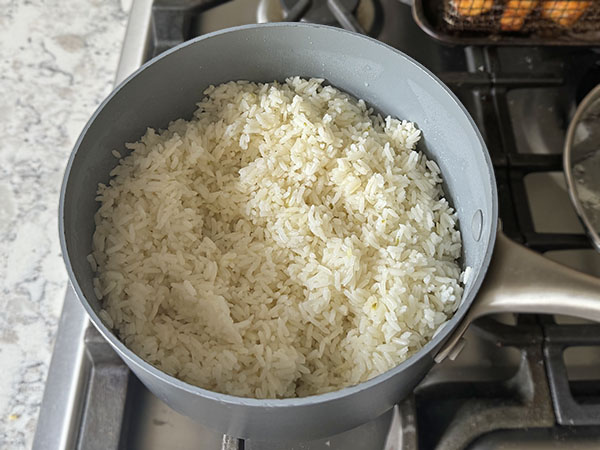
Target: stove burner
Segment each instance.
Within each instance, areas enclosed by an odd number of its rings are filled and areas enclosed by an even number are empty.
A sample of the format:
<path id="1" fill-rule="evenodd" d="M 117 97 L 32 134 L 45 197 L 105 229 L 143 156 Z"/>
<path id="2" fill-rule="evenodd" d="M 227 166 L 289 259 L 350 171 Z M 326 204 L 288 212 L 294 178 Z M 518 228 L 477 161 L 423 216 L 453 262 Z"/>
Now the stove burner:
<path id="1" fill-rule="evenodd" d="M 280 0 L 284 13 L 287 15 L 296 8 L 298 4 L 306 2 L 308 4 L 305 12 L 300 15 L 300 20 L 304 22 L 319 23 L 329 25 L 338 25 L 339 22 L 334 13 L 328 0 L 298 0 Z M 351 14 L 354 14 L 360 1 L 361 0 L 337 0 L 335 3 L 339 5 L 345 11 Z"/>

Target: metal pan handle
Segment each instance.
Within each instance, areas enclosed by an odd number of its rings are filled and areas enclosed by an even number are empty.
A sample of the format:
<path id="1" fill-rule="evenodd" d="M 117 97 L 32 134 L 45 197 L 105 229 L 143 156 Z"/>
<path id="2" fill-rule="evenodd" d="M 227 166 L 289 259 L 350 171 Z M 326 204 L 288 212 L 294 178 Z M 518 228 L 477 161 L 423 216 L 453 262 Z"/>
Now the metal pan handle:
<path id="1" fill-rule="evenodd" d="M 535 252 L 511 240 L 499 231 L 497 237 L 493 257 L 485 279 L 477 296 L 464 319 L 434 358 L 437 363 L 450 356 L 456 355 L 461 338 L 472 321 L 484 315 L 499 313 L 533 313 L 566 315 L 600 322 L 600 279 L 577 271 L 550 260 Z"/>

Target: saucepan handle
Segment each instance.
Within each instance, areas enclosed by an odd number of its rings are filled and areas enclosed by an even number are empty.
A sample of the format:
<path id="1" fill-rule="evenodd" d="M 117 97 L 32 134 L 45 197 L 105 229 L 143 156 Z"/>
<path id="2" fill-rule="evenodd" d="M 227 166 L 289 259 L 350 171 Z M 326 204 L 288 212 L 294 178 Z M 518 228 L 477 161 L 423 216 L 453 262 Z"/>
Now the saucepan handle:
<path id="1" fill-rule="evenodd" d="M 484 315 L 499 313 L 533 313 L 566 315 L 600 322 L 600 278 L 587 275 L 550 260 L 539 254 L 511 240 L 499 231 L 497 237 L 493 257 L 485 279 L 476 298 L 464 319 L 435 357 L 435 362 L 440 362 L 454 353 L 464 333 L 472 321 Z"/>

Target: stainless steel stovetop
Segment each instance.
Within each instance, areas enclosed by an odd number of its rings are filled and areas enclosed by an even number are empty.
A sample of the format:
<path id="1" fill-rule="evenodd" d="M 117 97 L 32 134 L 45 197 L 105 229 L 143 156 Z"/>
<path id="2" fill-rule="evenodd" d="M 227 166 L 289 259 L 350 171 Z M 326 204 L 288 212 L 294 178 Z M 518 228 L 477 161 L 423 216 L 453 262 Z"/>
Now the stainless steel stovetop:
<path id="1" fill-rule="evenodd" d="M 447 360 L 433 368 L 411 396 L 379 419 L 347 432 L 316 441 L 298 442 L 245 441 L 216 433 L 171 410 L 139 383 L 90 323 L 70 286 L 65 299 L 33 449 L 207 449 L 284 450 L 299 449 L 501 449 L 600 449 L 600 325 L 559 317 L 522 315 L 480 319 L 466 334 L 467 345 L 455 360 Z M 473 116 L 486 141 L 496 170 L 500 200 L 500 214 L 506 234 L 553 259 L 600 277 L 600 256 L 590 248 L 566 193 L 560 158 L 565 129 L 578 101 L 600 80 L 600 55 L 592 49 L 446 47 L 430 39 L 413 23 L 410 8 L 397 0 L 348 1 L 358 25 L 373 36 L 405 52 L 431 69 L 452 88 Z M 297 0 L 134 0 L 117 75 L 117 84 L 149 58 L 189 38 L 229 26 L 283 19 Z M 334 17 L 322 8 L 307 12 L 304 20 L 336 23 Z"/>

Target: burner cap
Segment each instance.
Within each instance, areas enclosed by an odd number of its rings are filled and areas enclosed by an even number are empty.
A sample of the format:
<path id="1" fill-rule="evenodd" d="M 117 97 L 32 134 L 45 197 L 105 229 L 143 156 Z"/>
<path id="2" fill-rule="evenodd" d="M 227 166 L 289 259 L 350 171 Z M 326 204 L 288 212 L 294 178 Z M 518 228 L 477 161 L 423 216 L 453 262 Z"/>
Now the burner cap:
<path id="1" fill-rule="evenodd" d="M 307 22 L 333 25 L 338 23 L 328 6 L 327 0 L 312 0 L 308 11 L 302 16 L 301 20 Z M 354 13 L 359 3 L 359 0 L 340 0 L 340 2 L 348 12 Z M 298 0 L 280 0 L 283 10 L 287 13 L 294 7 Z"/>

